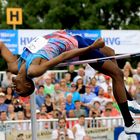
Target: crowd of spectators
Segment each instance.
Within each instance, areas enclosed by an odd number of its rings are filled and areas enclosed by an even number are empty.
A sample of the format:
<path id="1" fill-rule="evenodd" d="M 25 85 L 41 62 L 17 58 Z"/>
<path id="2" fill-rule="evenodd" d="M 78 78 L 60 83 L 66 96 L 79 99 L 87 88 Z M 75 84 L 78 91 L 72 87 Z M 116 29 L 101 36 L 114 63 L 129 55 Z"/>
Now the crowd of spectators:
<path id="1" fill-rule="evenodd" d="M 82 115 L 86 117 L 99 117 L 106 116 L 104 117 L 115 116 L 119 116 L 120 114 L 119 110 L 116 104 L 112 91 L 113 91 L 111 81 L 113 80 L 108 76 L 104 75 L 94 70 L 88 65 L 80 66 L 76 69 L 74 65 L 70 65 L 67 70 L 64 74 L 62 78 L 59 79 L 53 71 L 45 74 L 42 76 L 34 79 L 36 88 L 35 90 L 36 98 L 36 115 L 37 119 L 48 119 L 61 117 L 72 118 L 76 118 Z M 12 89 L 10 85 L 12 81 L 12 74 L 7 71 L 6 76 L 1 82 L 0 93 L 0 121 L 15 120 L 19 120 L 23 119 L 26 120 L 31 119 L 30 97 L 21 97 L 16 94 Z M 126 62 L 123 69 L 124 75 L 124 79 L 127 90 L 132 94 L 133 98 L 137 100 L 138 103 L 140 103 L 140 62 L 138 63 L 136 68 L 134 70 L 130 63 Z"/>

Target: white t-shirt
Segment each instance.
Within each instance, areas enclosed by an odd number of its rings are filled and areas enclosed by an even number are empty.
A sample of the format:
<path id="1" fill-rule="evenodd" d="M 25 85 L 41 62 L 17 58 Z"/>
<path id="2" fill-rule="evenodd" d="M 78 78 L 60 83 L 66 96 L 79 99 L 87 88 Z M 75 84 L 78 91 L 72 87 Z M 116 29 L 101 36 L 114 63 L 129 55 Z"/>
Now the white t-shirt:
<path id="1" fill-rule="evenodd" d="M 52 133 L 52 140 L 56 140 L 58 137 L 58 130 L 53 130 Z M 67 134 L 69 139 L 74 139 L 73 132 L 69 129 L 67 129 Z"/>
<path id="2" fill-rule="evenodd" d="M 83 140 L 83 137 L 87 135 L 86 134 L 84 126 L 79 125 L 81 124 L 77 124 L 73 127 L 76 127 L 75 139 L 73 140 Z"/>

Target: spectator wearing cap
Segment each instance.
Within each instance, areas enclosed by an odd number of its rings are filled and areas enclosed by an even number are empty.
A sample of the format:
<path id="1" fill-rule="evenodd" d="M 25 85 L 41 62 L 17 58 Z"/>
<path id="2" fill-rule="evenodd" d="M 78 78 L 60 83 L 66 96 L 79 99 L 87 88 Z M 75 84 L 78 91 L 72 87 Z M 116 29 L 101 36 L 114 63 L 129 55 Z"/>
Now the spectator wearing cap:
<path id="1" fill-rule="evenodd" d="M 73 104 L 76 100 L 81 100 L 80 94 L 76 89 L 76 84 L 75 83 L 71 83 L 71 85 L 70 92 L 66 92 L 65 94 L 67 97 L 67 94 L 71 93 L 72 95 L 72 100 Z"/>
<path id="2" fill-rule="evenodd" d="M 75 109 L 75 106 L 73 102 L 72 101 L 72 94 L 70 92 L 68 95 L 67 93 L 66 100 L 66 107 L 65 107 L 67 115 L 68 115 L 69 111 Z"/>
<path id="3" fill-rule="evenodd" d="M 7 113 L 8 106 L 9 105 L 5 104 L 5 93 L 1 92 L 0 93 L 0 113 L 2 111 L 6 111 Z"/>

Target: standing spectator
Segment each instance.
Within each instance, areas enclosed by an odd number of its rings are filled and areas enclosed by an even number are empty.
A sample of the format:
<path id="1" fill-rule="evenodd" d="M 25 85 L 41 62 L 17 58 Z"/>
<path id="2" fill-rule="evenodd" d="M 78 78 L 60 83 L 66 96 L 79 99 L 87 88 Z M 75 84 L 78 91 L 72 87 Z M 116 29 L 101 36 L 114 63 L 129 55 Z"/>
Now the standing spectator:
<path id="1" fill-rule="evenodd" d="M 14 105 L 13 104 L 9 104 L 8 106 L 7 117 L 8 115 L 8 120 L 16 120 L 17 114 L 18 113 L 14 112 L 15 108 L 14 110 Z"/>
<path id="2" fill-rule="evenodd" d="M 70 92 L 67 92 L 65 93 L 66 95 L 70 93 L 72 94 L 72 100 L 73 104 L 76 100 L 81 100 L 80 94 L 79 93 L 76 89 L 76 84 L 75 83 L 71 83 L 71 85 Z"/>
<path id="3" fill-rule="evenodd" d="M 75 77 L 77 76 L 77 72 L 75 72 L 75 66 L 73 65 L 69 65 L 68 68 L 68 73 L 72 74 L 71 75 L 71 77 L 70 81 L 72 82 Z"/>
<path id="4" fill-rule="evenodd" d="M 39 85 L 38 91 L 35 98 L 36 100 L 36 102 L 37 108 L 41 109 L 39 108 L 43 105 L 41 104 L 44 104 L 45 100 L 44 91 L 44 86 L 43 85 Z"/>
<path id="5" fill-rule="evenodd" d="M 52 80 L 50 76 L 47 75 L 45 78 L 44 91 L 45 96 L 47 94 L 48 94 L 52 95 L 54 92 L 54 84 L 52 84 Z"/>
<path id="6" fill-rule="evenodd" d="M 12 103 L 14 106 L 15 110 L 14 111 L 16 112 L 25 110 L 23 108 L 23 104 L 22 100 L 21 100 L 18 98 L 14 98 L 13 102 Z"/>
<path id="7" fill-rule="evenodd" d="M 0 93 L 0 112 L 3 111 L 7 112 L 8 106 L 9 105 L 5 104 L 5 93 L 1 92 Z"/>
<path id="8" fill-rule="evenodd" d="M 85 116 L 83 115 L 81 115 L 78 120 L 78 123 L 75 125 L 74 126 L 72 130 L 74 135 L 74 140 L 83 140 L 83 137 L 86 136 L 85 127 Z"/>
<path id="9" fill-rule="evenodd" d="M 81 109 L 81 102 L 77 100 L 76 102 L 75 100 L 75 110 L 74 108 L 75 117 L 78 117 L 82 115 L 87 116 L 87 114 L 85 110 L 83 109 Z"/>
<path id="10" fill-rule="evenodd" d="M 65 118 L 61 117 L 63 118 L 59 118 L 58 123 L 58 128 L 52 131 L 52 138 L 50 139 L 55 140 L 74 140 L 74 138 L 73 134 L 71 130 L 66 128 L 66 122 Z"/>
<path id="11" fill-rule="evenodd" d="M 11 87 L 9 85 L 6 89 L 6 96 L 5 103 L 7 104 L 11 104 L 14 97 L 13 98 L 14 93 Z"/>
<path id="12" fill-rule="evenodd" d="M 66 112 L 68 116 L 69 111 L 75 109 L 75 106 L 73 102 L 72 101 L 72 94 L 70 92 L 68 95 L 67 93 L 66 102 L 66 109 L 65 107 L 66 111 Z"/>

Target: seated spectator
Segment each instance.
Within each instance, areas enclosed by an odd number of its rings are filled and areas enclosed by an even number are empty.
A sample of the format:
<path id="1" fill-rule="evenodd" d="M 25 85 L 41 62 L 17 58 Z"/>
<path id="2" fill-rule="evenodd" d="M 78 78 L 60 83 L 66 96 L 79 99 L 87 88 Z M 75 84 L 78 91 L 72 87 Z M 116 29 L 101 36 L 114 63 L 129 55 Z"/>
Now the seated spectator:
<path id="1" fill-rule="evenodd" d="M 14 97 L 12 96 L 14 96 L 14 92 L 10 86 L 9 85 L 6 89 L 6 90 L 5 94 L 6 92 L 5 100 L 5 104 L 11 104 Z"/>
<path id="2" fill-rule="evenodd" d="M 15 111 L 14 109 L 15 112 L 22 111 L 24 110 L 23 105 L 23 101 L 18 98 L 14 98 L 14 101 L 13 99 L 12 104 L 14 105 Z"/>
<path id="3" fill-rule="evenodd" d="M 78 120 L 69 120 L 71 121 L 67 121 L 67 128 L 72 128 L 77 122 L 78 124 Z M 75 110 L 70 110 L 68 114 L 68 118 L 75 118 L 76 117 L 74 111 Z"/>
<path id="4" fill-rule="evenodd" d="M 31 108 L 30 103 L 26 103 L 28 104 L 24 104 L 24 112 L 25 118 L 26 120 L 31 119 Z"/>
<path id="5" fill-rule="evenodd" d="M 51 77 L 47 75 L 45 78 L 44 88 L 44 92 L 45 96 L 47 94 L 49 94 L 53 96 L 52 94 L 54 93 L 54 84 L 52 84 L 52 80 Z"/>
<path id="6" fill-rule="evenodd" d="M 40 117 L 40 110 L 38 109 L 36 109 L 36 119 L 39 119 Z"/>
<path id="7" fill-rule="evenodd" d="M 66 100 L 66 107 L 65 107 L 67 115 L 68 115 L 69 111 L 75 109 L 75 106 L 73 102 L 72 101 L 72 94 L 70 92 L 68 95 L 67 93 Z"/>
<path id="8" fill-rule="evenodd" d="M 70 82 L 71 78 L 71 74 L 67 73 L 65 73 L 64 78 L 66 80 L 66 84 L 68 88 L 69 89 L 71 85 L 71 80 Z"/>
<path id="9" fill-rule="evenodd" d="M 61 117 L 62 116 L 66 118 L 67 114 L 66 116 L 66 108 L 65 110 L 66 106 L 66 103 L 65 102 L 61 102 L 61 104 L 60 104 L 58 109 L 61 113 Z"/>
<path id="10" fill-rule="evenodd" d="M 55 107 L 54 104 L 51 100 L 51 95 L 49 94 L 47 94 L 45 98 L 45 103 L 44 104 L 46 108 L 46 113 L 52 114 L 52 110 L 53 111 Z"/>
<path id="11" fill-rule="evenodd" d="M 66 72 L 71 74 L 71 78 L 70 81 L 72 82 L 75 77 L 77 76 L 77 72 L 75 72 L 75 66 L 73 65 L 69 65 L 68 68 L 68 72 Z"/>
<path id="12" fill-rule="evenodd" d="M 96 96 L 96 94 L 91 92 L 91 85 L 87 84 L 86 87 L 85 93 L 82 97 L 81 100 L 83 108 L 84 106 L 87 112 L 88 115 L 89 111 L 89 104 Z"/>
<path id="13" fill-rule="evenodd" d="M 1 111 L 0 114 L 0 132 L 3 132 L 1 131 L 5 132 L 5 126 L 4 122 L 7 121 L 7 115 L 6 111 Z"/>
<path id="14" fill-rule="evenodd" d="M 7 121 L 7 115 L 6 111 L 1 111 L 0 114 L 0 121 L 2 122 Z"/>
<path id="15" fill-rule="evenodd" d="M 3 111 L 7 112 L 8 106 L 9 105 L 5 104 L 5 100 L 6 98 L 5 93 L 1 92 L 0 93 L 0 112 Z"/>
<path id="16" fill-rule="evenodd" d="M 109 85 L 107 88 L 107 92 L 104 92 L 104 97 L 105 97 L 112 100 L 112 101 L 116 101 L 115 100 L 113 93 L 112 86 Z"/>
<path id="17" fill-rule="evenodd" d="M 105 106 L 105 110 L 103 112 L 102 116 L 107 116 L 105 117 L 111 116 L 112 117 L 116 116 L 120 116 L 120 112 L 113 106 L 113 102 L 112 101 L 108 101 Z"/>
<path id="18" fill-rule="evenodd" d="M 58 123 L 58 128 L 52 131 L 52 138 L 50 139 L 55 140 L 63 140 L 61 139 L 66 140 L 74 140 L 74 137 L 72 131 L 66 127 L 66 122 L 65 118 L 59 118 Z"/>
<path id="19" fill-rule="evenodd" d="M 83 109 L 81 109 L 81 102 L 77 100 L 76 102 L 75 100 L 75 110 L 74 108 L 75 117 L 77 117 L 77 118 L 82 115 L 87 116 L 87 114 L 85 110 Z"/>
<path id="20" fill-rule="evenodd" d="M 97 100 L 100 102 L 101 106 L 101 110 L 104 110 L 106 102 L 109 100 L 108 98 L 104 97 L 104 90 L 101 86 L 99 90 L 98 96 L 97 96 L 91 100 L 90 104 L 94 104 L 92 103 Z"/>
<path id="21" fill-rule="evenodd" d="M 21 131 L 24 130 L 30 130 L 31 126 L 30 123 L 24 122 L 17 122 L 19 123 L 15 123 L 15 125 L 14 129 L 17 130 Z M 18 111 L 17 114 L 17 120 L 21 120 L 19 121 L 24 120 L 25 120 L 25 116 L 23 111 Z"/>
<path id="22" fill-rule="evenodd" d="M 73 126 L 72 131 L 74 135 L 74 140 L 83 140 L 83 137 L 86 136 L 85 125 L 85 116 L 83 115 L 81 115 L 78 120 L 78 123 L 74 125 L 74 128 Z"/>
<path id="23" fill-rule="evenodd" d="M 80 94 L 79 93 L 76 88 L 76 84 L 72 83 L 71 84 L 70 91 L 65 93 L 65 95 L 69 94 L 70 92 L 72 95 L 72 100 L 73 104 L 76 100 L 81 100 Z"/>
<path id="24" fill-rule="evenodd" d="M 100 117 L 102 113 L 102 111 L 100 107 L 101 107 L 101 105 L 99 101 L 95 101 L 94 100 L 93 105 L 91 105 L 89 112 L 89 117 L 94 117 L 92 118 L 99 117 Z"/>
<path id="25" fill-rule="evenodd" d="M 64 96 L 65 92 L 68 92 L 68 89 L 67 84 L 65 79 L 61 79 L 60 81 L 60 85 L 61 93 L 63 93 Z"/>
<path id="26" fill-rule="evenodd" d="M 83 78 L 80 76 L 76 76 L 76 86 L 77 92 L 79 92 L 81 96 L 85 93 L 85 86 L 83 82 Z M 74 81 L 74 83 L 75 83 L 75 82 Z"/>
<path id="27" fill-rule="evenodd" d="M 55 84 L 59 82 L 59 80 L 56 76 L 56 72 L 53 72 L 53 71 L 49 73 L 49 75 L 51 78 L 52 85 L 53 84 Z"/>
<path id="28" fill-rule="evenodd" d="M 8 120 L 16 120 L 17 116 L 17 113 L 13 111 L 16 109 L 14 109 L 14 105 L 12 104 L 10 104 L 9 103 L 7 112 Z"/>
<path id="29" fill-rule="evenodd" d="M 12 73 L 7 70 L 6 69 L 6 74 L 3 79 L 1 84 L 4 91 L 6 90 L 6 88 L 12 84 Z"/>
<path id="30" fill-rule="evenodd" d="M 95 77 L 93 77 L 90 82 L 91 86 L 91 92 L 96 94 L 97 97 L 98 95 L 98 94 L 100 86 L 97 85 L 97 81 Z"/>
<path id="31" fill-rule="evenodd" d="M 39 85 L 38 90 L 35 97 L 36 101 L 37 108 L 38 108 L 41 109 L 39 108 L 43 105 L 41 104 L 44 104 L 45 100 L 44 91 L 44 86 L 43 85 Z"/>
<path id="32" fill-rule="evenodd" d="M 39 119 L 40 121 L 38 123 L 38 129 L 41 130 L 48 129 L 48 123 L 40 120 L 44 120 L 47 119 L 47 113 L 43 112 L 40 112 Z"/>

